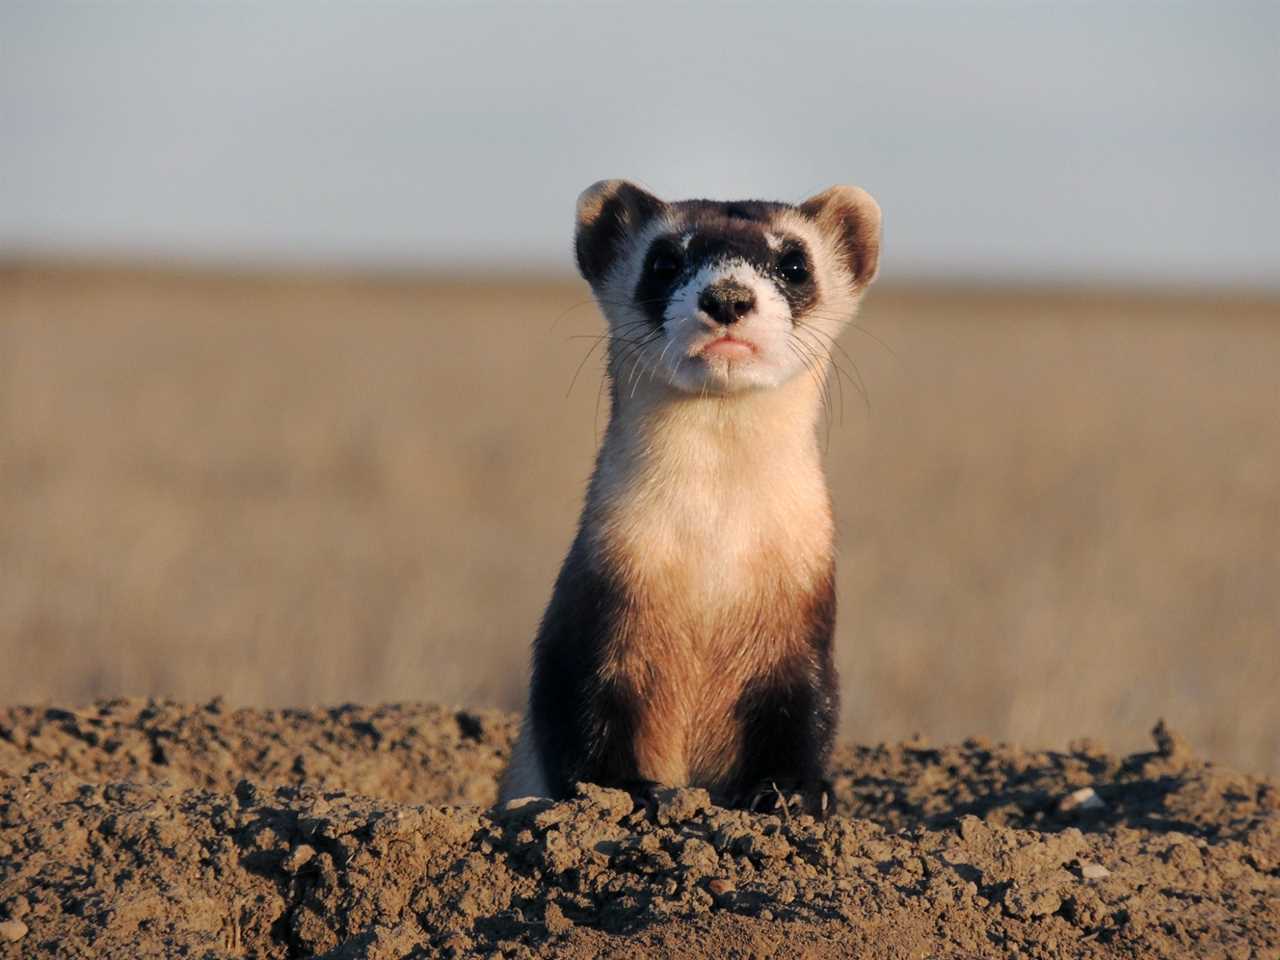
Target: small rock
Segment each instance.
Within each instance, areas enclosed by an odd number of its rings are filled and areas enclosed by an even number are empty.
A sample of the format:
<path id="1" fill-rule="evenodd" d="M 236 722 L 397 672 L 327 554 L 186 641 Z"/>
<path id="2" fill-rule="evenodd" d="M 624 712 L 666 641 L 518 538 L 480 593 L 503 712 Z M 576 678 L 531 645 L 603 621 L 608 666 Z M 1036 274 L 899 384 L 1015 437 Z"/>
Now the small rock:
<path id="1" fill-rule="evenodd" d="M 710 798 L 706 790 L 701 788 L 678 788 L 657 791 L 657 819 L 660 824 L 667 825 L 692 820 L 699 814 L 711 807 Z"/>
<path id="2" fill-rule="evenodd" d="M 714 871 L 718 866 L 718 857 L 714 847 L 705 841 L 691 838 L 685 842 L 679 856 L 679 864 L 695 872 L 706 873 Z"/>
<path id="3" fill-rule="evenodd" d="M 543 799 L 535 796 L 523 796 L 508 800 L 500 805 L 497 809 L 502 812 L 513 813 L 521 810 L 532 804 L 539 804 Z M 542 807 L 548 804 L 542 803 Z"/>
<path id="4" fill-rule="evenodd" d="M 282 862 L 283 869 L 292 876 L 315 857 L 315 849 L 305 844 L 300 844 L 291 851 Z"/>
<path id="5" fill-rule="evenodd" d="M 604 788 L 594 784 L 586 783 L 577 783 L 576 788 L 577 794 L 590 800 L 600 808 L 610 822 L 617 822 L 632 812 L 634 805 L 631 795 L 624 790 Z"/>
<path id="6" fill-rule="evenodd" d="M 1106 878 L 1110 875 L 1110 871 L 1104 866 L 1100 864 L 1092 862 L 1080 862 L 1080 871 L 1083 878 L 1094 880 Z"/>
<path id="7" fill-rule="evenodd" d="M 28 928 L 26 924 L 20 920 L 12 919 L 0 923 L 0 941 L 15 943 L 23 939 L 28 932 Z"/>
<path id="8" fill-rule="evenodd" d="M 1016 885 L 1006 892 L 1003 901 L 1006 912 L 1015 917 L 1028 918 L 1051 915 L 1061 907 L 1062 902 L 1058 894 L 1051 890 L 1024 889 Z"/>
<path id="9" fill-rule="evenodd" d="M 548 799 L 532 796 L 527 796 L 510 799 L 493 810 L 489 814 L 496 820 L 503 823 L 530 820 L 555 807 L 554 803 Z"/>
<path id="10" fill-rule="evenodd" d="M 1092 787 L 1083 787 L 1069 794 L 1058 803 L 1058 810 L 1063 813 L 1074 812 L 1099 811 L 1105 809 L 1106 803 L 1100 798 Z"/>
<path id="11" fill-rule="evenodd" d="M 734 892 L 736 888 L 732 881 L 724 878 L 713 878 L 707 884 L 707 890 L 714 896 L 718 898 L 723 897 Z"/>
<path id="12" fill-rule="evenodd" d="M 574 925 L 573 921 L 566 916 L 558 904 L 552 902 L 547 904 L 544 914 L 544 923 L 548 932 L 553 936 L 558 936 L 571 930 Z"/>
<path id="13" fill-rule="evenodd" d="M 781 835 L 764 835 L 757 834 L 748 836 L 742 844 L 742 851 L 746 856 L 774 860 L 781 860 L 791 853 L 791 847 L 787 840 Z"/>

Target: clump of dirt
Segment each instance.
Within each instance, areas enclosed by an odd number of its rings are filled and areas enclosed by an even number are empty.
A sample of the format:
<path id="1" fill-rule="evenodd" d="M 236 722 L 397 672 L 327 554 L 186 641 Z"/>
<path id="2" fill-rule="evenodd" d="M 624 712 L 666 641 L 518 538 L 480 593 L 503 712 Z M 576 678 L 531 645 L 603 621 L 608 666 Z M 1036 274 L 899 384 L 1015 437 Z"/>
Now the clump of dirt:
<path id="1" fill-rule="evenodd" d="M 1201 761 L 1161 724 L 1153 752 L 1115 759 L 1088 742 L 1061 752 L 1032 752 L 975 741 L 935 748 L 919 743 L 840 750 L 836 765 L 837 815 L 823 823 L 798 814 L 760 815 L 714 808 L 701 790 L 663 790 L 653 804 L 637 805 L 628 794 L 586 785 L 568 802 L 530 800 L 488 808 L 515 725 L 510 717 L 415 706 L 276 712 L 115 701 L 80 711 L 23 708 L 0 711 L 0 957 L 236 957 L 623 956 L 1270 957 L 1280 948 L 1280 789 L 1271 781 L 1228 772 Z"/>

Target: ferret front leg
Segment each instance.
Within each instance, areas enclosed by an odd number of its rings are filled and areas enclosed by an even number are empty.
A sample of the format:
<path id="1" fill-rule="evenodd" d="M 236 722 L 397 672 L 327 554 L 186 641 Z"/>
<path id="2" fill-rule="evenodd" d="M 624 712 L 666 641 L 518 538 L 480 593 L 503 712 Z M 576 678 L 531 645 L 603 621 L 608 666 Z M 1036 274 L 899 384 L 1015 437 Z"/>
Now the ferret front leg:
<path id="1" fill-rule="evenodd" d="M 738 709 L 741 725 L 741 753 L 734 789 L 729 792 L 733 806 L 763 812 L 790 811 L 825 818 L 833 809 L 833 796 L 826 772 L 838 714 L 838 700 L 833 669 L 796 671 L 790 676 L 759 683 L 742 697 Z"/>
<path id="2" fill-rule="evenodd" d="M 635 755 L 634 707 L 624 692 L 594 682 L 589 665 L 577 656 L 557 656 L 549 650 L 536 670 L 531 698 L 531 715 L 543 768 L 552 797 L 563 799 L 571 796 L 578 781 L 627 790 L 637 797 L 656 786 L 640 776 Z"/>

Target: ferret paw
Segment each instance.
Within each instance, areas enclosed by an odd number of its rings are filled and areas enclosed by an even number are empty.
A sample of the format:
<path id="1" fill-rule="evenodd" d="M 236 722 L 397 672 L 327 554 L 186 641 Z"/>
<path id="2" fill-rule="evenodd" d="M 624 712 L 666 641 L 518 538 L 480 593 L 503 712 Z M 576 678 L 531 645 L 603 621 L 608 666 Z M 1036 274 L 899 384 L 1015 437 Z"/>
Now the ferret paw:
<path id="1" fill-rule="evenodd" d="M 834 794 L 830 781 L 825 779 L 805 779 L 784 778 L 763 780 L 744 794 L 744 801 L 738 805 L 752 812 L 779 814 L 807 814 L 824 821 L 834 812 Z"/>

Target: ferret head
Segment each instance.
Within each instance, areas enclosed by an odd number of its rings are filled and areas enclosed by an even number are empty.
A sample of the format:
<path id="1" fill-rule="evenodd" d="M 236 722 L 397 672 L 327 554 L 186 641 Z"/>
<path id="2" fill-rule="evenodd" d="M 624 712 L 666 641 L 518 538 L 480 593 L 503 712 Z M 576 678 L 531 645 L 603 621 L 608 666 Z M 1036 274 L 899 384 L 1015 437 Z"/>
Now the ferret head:
<path id="1" fill-rule="evenodd" d="M 626 180 L 597 182 L 580 195 L 577 206 L 576 253 L 579 270 L 591 286 L 610 327 L 610 371 L 615 383 L 645 381 L 677 392 L 722 395 L 774 387 L 825 363 L 836 337 L 855 312 L 860 296 L 877 272 L 881 216 L 873 197 L 857 187 L 836 186 L 796 206 L 772 202 L 663 201 Z"/>

